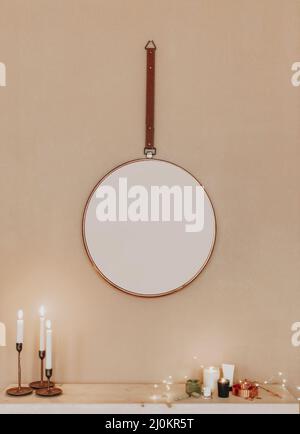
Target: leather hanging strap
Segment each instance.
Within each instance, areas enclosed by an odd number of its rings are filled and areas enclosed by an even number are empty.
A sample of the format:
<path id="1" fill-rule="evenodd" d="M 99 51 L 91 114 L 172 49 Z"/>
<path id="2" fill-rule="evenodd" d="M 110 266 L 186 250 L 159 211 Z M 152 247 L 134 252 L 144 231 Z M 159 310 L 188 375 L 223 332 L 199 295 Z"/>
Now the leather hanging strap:
<path id="1" fill-rule="evenodd" d="M 154 145 L 154 137 L 155 127 L 154 129 L 155 111 L 155 62 L 156 46 L 154 41 L 149 41 L 145 48 L 147 52 L 147 79 L 146 102 L 146 135 L 145 148 L 144 152 L 146 156 L 151 157 L 156 155 L 156 149 Z"/>

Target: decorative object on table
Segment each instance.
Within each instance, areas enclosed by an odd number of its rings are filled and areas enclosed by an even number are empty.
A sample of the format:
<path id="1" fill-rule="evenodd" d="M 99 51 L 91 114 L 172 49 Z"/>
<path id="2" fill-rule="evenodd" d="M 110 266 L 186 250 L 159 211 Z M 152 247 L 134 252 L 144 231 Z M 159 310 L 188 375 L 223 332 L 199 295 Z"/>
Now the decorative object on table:
<path id="1" fill-rule="evenodd" d="M 281 395 L 269 389 L 264 386 L 263 386 L 258 383 L 257 382 L 256 386 L 260 388 L 258 389 L 261 389 L 272 395 L 274 397 L 276 397 L 280 399 L 283 399 Z"/>
<path id="2" fill-rule="evenodd" d="M 229 364 L 222 364 L 222 367 L 223 377 L 229 380 L 230 384 L 231 391 L 234 383 L 234 377 L 235 365 Z"/>
<path id="3" fill-rule="evenodd" d="M 186 391 L 187 395 L 191 396 L 195 393 L 201 395 L 201 386 L 199 380 L 194 380 L 190 379 L 192 380 L 188 380 L 186 384 Z"/>
<path id="4" fill-rule="evenodd" d="M 230 388 L 230 381 L 227 379 L 223 378 L 218 381 L 218 397 L 221 398 L 229 398 Z"/>
<path id="5" fill-rule="evenodd" d="M 215 367 L 207 367 L 209 368 L 204 368 L 203 374 L 203 378 L 204 386 L 206 387 L 210 387 L 212 393 L 216 391 L 217 389 L 218 380 L 220 379 L 220 369 Z"/>
<path id="6" fill-rule="evenodd" d="M 51 382 L 51 379 L 53 375 L 53 370 L 47 370 L 46 368 L 46 376 L 48 380 L 48 384 L 47 388 L 43 389 L 40 389 L 36 390 L 36 395 L 40 396 L 41 397 L 56 397 L 62 395 L 63 392 L 62 389 L 50 386 L 54 383 Z"/>
<path id="7" fill-rule="evenodd" d="M 45 381 L 44 378 L 44 362 L 46 355 L 46 351 L 39 351 L 39 358 L 41 361 L 41 377 L 40 381 L 32 382 L 29 386 L 33 389 L 37 390 L 44 389 L 48 388 L 48 381 Z M 50 382 L 50 387 L 54 388 L 53 387 L 56 385 L 52 382 Z"/>
<path id="8" fill-rule="evenodd" d="M 36 394 L 39 396 L 44 397 L 55 397 L 60 395 L 64 392 L 59 388 L 53 387 L 51 381 L 52 375 L 53 377 L 52 358 L 52 326 L 51 321 L 48 320 L 46 323 L 46 377 L 48 381 L 47 384 L 47 388 L 41 389 L 36 390 Z"/>
<path id="9" fill-rule="evenodd" d="M 173 382 L 173 378 L 170 374 L 167 378 L 168 379 L 163 380 L 162 384 L 163 390 L 162 394 L 162 398 L 165 399 L 167 403 L 171 402 L 173 398 L 172 399 L 173 393 L 172 388 L 174 384 Z"/>
<path id="10" fill-rule="evenodd" d="M 159 401 L 162 397 L 162 385 L 160 384 L 154 384 L 153 387 L 153 394 L 151 396 L 151 400 L 155 401 Z"/>
<path id="11" fill-rule="evenodd" d="M 185 394 L 185 395 L 176 396 L 174 399 L 174 402 L 177 402 L 186 400 L 190 398 L 189 396 Z"/>
<path id="12" fill-rule="evenodd" d="M 43 305 L 40 309 L 40 333 L 39 354 L 39 358 L 41 362 L 41 374 L 40 381 L 32 382 L 30 385 L 31 388 L 36 389 L 44 389 L 48 387 L 48 382 L 44 380 L 44 361 L 46 356 L 45 345 L 45 309 Z M 50 386 L 54 388 L 54 383 L 51 383 Z"/>
<path id="13" fill-rule="evenodd" d="M 234 385 L 233 388 L 232 392 L 234 396 L 237 396 L 244 399 L 252 400 L 258 398 L 259 394 L 259 388 L 257 384 L 248 380 L 243 380 L 245 381 L 240 381 L 240 383 Z"/>
<path id="14" fill-rule="evenodd" d="M 212 399 L 212 392 L 210 386 L 203 386 L 202 391 L 202 395 L 203 399 L 208 400 L 208 399 Z"/>
<path id="15" fill-rule="evenodd" d="M 4 324 L 0 322 L 0 347 L 5 347 L 6 345 L 6 329 Z"/>
<path id="16" fill-rule="evenodd" d="M 147 60 L 146 124 L 145 135 L 144 157 L 123 163 L 102 177 L 90 195 L 85 208 L 82 228 L 85 249 L 95 271 L 109 283 L 119 290 L 139 297 L 157 297 L 167 295 L 183 289 L 198 277 L 207 265 L 213 252 L 216 238 L 216 218 L 212 203 L 206 190 L 198 180 L 190 173 L 176 164 L 155 158 L 157 151 L 154 140 L 155 100 L 155 61 L 157 49 L 154 41 L 149 41 L 146 46 Z M 149 273 L 149 263 L 143 257 L 151 258 L 151 267 L 156 273 Z M 176 198 L 170 207 L 170 191 Z M 155 194 L 161 190 L 159 197 Z M 116 204 L 116 196 L 120 205 Z M 193 202 L 197 208 L 195 213 Z"/>
<path id="17" fill-rule="evenodd" d="M 24 317 L 23 312 L 21 309 L 18 313 L 17 328 L 17 336 L 16 349 L 18 353 L 18 387 L 7 390 L 7 394 L 10 396 L 17 397 L 26 396 L 32 394 L 33 390 L 29 387 L 22 387 L 22 381 L 21 358 L 21 353 L 23 349 L 24 337 Z"/>
<path id="18" fill-rule="evenodd" d="M 286 375 L 281 371 L 280 371 L 274 375 L 271 376 L 268 380 L 264 381 L 264 384 L 267 385 L 279 385 L 284 389 L 286 389 L 288 384 L 288 381 Z"/>

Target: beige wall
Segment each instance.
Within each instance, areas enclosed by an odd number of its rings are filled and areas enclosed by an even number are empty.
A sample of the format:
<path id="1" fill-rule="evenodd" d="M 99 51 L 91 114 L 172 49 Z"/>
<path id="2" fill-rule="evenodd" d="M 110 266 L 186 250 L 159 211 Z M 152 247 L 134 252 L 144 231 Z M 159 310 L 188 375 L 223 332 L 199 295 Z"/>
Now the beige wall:
<path id="1" fill-rule="evenodd" d="M 8 86 L 0 89 L 0 185 L 1 203 L 0 226 L 0 318 L 8 327 L 8 349 L 0 349 L 0 383 L 15 380 L 15 320 L 17 309 L 23 308 L 26 315 L 26 351 L 24 355 L 25 381 L 38 376 L 35 354 L 38 332 L 38 307 L 44 302 L 54 323 L 57 378 L 66 382 L 125 382 L 158 381 L 169 375 L 181 379 L 195 368 L 194 355 L 199 355 L 200 364 L 219 364 L 225 361 L 236 362 L 240 376 L 264 379 L 281 369 L 295 383 L 300 383 L 300 349 L 292 348 L 290 327 L 300 316 L 299 284 L 300 236 L 299 222 L 300 92 L 291 86 L 291 64 L 300 58 L 300 2 L 296 0 L 4 0 L 0 0 L 0 61 L 6 63 Z M 142 155 L 144 140 L 144 42 L 153 37 L 159 46 L 157 78 L 157 140 L 160 157 L 178 163 L 192 172 L 204 183 L 215 205 L 219 231 L 214 256 L 204 273 L 187 289 L 169 297 L 151 300 L 138 299 L 111 289 L 91 268 L 81 240 L 81 217 L 86 199 L 97 180 L 115 165 Z"/>

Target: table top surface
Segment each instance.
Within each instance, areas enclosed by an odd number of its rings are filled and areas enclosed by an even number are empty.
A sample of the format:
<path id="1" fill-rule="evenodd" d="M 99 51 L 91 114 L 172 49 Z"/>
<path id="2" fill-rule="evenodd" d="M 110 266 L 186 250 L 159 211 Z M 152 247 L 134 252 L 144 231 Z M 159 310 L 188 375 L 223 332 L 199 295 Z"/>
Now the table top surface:
<path id="1" fill-rule="evenodd" d="M 178 384 L 170 386 L 168 391 L 165 385 L 137 384 L 64 384 L 56 386 L 63 388 L 63 395 L 51 399 L 38 397 L 34 393 L 30 396 L 19 398 L 9 397 L 6 393 L 7 388 L 2 389 L 0 395 L 0 405 L 33 404 L 41 404 L 45 405 L 58 404 L 116 404 L 169 404 L 196 405 L 221 404 L 226 405 L 230 404 L 247 405 L 299 405 L 298 400 L 292 396 L 290 392 L 280 386 L 265 386 L 274 392 L 279 394 L 282 398 L 276 397 L 264 390 L 260 390 L 259 398 L 252 401 L 242 399 L 231 395 L 228 399 L 224 399 L 218 398 L 216 393 L 213 398 L 208 400 L 201 398 L 188 398 L 185 394 L 185 386 Z"/>

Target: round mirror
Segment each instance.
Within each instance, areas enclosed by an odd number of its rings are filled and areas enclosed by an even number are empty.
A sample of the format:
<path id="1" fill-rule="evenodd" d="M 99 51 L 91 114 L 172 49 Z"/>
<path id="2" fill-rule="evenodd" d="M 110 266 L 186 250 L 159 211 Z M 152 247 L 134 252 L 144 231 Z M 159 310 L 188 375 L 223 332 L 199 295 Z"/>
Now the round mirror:
<path id="1" fill-rule="evenodd" d="M 175 164 L 155 159 L 143 159 L 126 163 L 114 169 L 101 180 L 92 192 L 85 209 L 83 224 L 83 234 L 85 246 L 90 260 L 101 276 L 118 289 L 137 296 L 154 297 L 169 294 L 183 288 L 194 280 L 201 272 L 207 263 L 212 253 L 216 235 L 216 225 L 215 214 L 210 199 L 201 184 L 188 172 Z"/>

